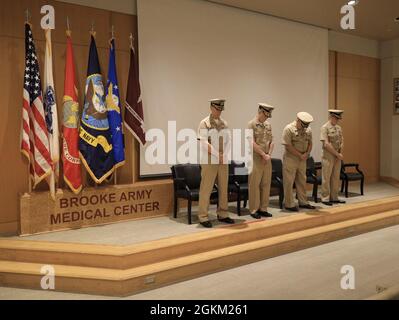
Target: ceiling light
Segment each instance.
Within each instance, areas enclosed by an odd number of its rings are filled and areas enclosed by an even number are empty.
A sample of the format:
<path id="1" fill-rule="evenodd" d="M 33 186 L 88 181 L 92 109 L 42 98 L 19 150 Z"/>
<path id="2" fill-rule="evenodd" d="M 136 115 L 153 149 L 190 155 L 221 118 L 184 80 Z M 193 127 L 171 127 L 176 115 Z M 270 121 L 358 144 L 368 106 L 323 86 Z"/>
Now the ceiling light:
<path id="1" fill-rule="evenodd" d="M 349 0 L 347 4 L 351 6 L 354 6 L 358 4 L 359 2 L 359 0 Z"/>

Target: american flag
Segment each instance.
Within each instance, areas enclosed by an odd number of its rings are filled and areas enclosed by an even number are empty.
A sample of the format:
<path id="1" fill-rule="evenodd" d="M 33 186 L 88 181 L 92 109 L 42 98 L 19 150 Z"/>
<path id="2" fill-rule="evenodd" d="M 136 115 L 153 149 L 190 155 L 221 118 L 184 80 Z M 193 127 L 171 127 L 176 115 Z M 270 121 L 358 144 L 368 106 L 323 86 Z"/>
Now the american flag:
<path id="1" fill-rule="evenodd" d="M 28 158 L 30 166 L 30 174 L 35 186 L 52 173 L 52 162 L 50 154 L 49 141 L 47 131 L 43 101 L 39 65 L 37 57 L 32 33 L 30 25 L 26 23 L 25 28 L 25 69 L 23 95 L 22 123 L 21 146 L 21 152 Z"/>

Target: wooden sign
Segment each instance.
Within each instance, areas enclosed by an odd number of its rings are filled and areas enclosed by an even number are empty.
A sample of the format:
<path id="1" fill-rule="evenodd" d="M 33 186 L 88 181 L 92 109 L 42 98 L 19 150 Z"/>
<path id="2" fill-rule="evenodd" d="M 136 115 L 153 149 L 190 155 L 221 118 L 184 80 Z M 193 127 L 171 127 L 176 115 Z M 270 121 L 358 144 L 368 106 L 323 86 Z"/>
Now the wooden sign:
<path id="1" fill-rule="evenodd" d="M 106 224 L 122 221 L 140 219 L 168 215 L 172 212 L 173 186 L 170 180 L 144 182 L 131 185 L 121 185 L 93 188 L 87 188 L 78 195 L 66 190 L 57 190 L 55 202 L 48 192 L 35 192 L 20 196 L 20 235 L 28 235 L 58 230 L 75 229 L 90 226 Z"/>

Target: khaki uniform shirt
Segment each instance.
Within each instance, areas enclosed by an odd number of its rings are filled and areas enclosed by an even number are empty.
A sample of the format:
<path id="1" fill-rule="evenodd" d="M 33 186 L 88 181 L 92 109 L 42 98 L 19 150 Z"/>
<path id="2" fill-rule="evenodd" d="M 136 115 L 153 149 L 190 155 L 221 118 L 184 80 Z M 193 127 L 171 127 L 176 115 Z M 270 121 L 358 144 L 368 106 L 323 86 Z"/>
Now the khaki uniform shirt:
<path id="1" fill-rule="evenodd" d="M 298 130 L 296 126 L 296 120 L 285 127 L 283 133 L 283 140 L 282 145 L 291 145 L 298 151 L 303 154 L 307 151 L 310 143 L 312 143 L 312 132 L 310 127 L 304 129 Z M 288 152 L 285 152 L 285 155 L 291 156 L 296 158 L 294 155 Z"/>
<path id="2" fill-rule="evenodd" d="M 200 122 L 198 130 L 198 139 L 201 141 L 207 141 L 215 147 L 218 148 L 218 152 L 224 152 L 227 148 L 229 141 L 229 136 L 225 133 L 220 135 L 218 141 L 218 146 L 216 146 L 214 142 L 212 142 L 212 133 L 208 132 L 214 129 L 218 132 L 225 129 L 229 129 L 227 123 L 224 119 L 220 118 L 219 120 L 214 119 L 210 114 L 209 116 L 205 118 Z M 210 163 L 210 155 L 208 155 L 208 163 Z"/>
<path id="3" fill-rule="evenodd" d="M 253 141 L 266 153 L 270 152 L 269 151 L 270 145 L 273 141 L 272 128 L 270 123 L 266 121 L 263 123 L 259 122 L 257 117 L 256 117 L 248 123 L 248 129 L 252 129 L 253 131 Z"/>
<path id="4" fill-rule="evenodd" d="M 322 141 L 329 142 L 335 150 L 340 154 L 343 146 L 343 139 L 342 128 L 338 125 L 333 126 L 329 121 L 327 123 L 322 126 L 320 140 Z M 323 156 L 329 158 L 335 158 L 335 156 L 330 152 L 324 148 L 323 149 Z"/>

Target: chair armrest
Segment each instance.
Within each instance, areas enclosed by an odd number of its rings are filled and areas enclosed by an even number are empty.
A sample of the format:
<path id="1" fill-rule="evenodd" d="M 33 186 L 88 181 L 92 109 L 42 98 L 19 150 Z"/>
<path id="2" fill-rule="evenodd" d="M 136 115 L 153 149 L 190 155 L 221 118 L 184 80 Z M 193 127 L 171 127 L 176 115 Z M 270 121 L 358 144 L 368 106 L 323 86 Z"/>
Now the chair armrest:
<path id="1" fill-rule="evenodd" d="M 316 182 L 318 178 L 316 174 L 312 173 L 311 172 L 311 176 Z"/>
<path id="2" fill-rule="evenodd" d="M 282 185 L 282 183 L 281 179 L 277 176 L 274 177 L 277 182 L 281 185 Z"/>
<path id="3" fill-rule="evenodd" d="M 192 192 L 191 191 L 186 182 L 184 178 L 174 178 L 173 180 L 179 188 L 183 188 L 184 189 L 188 192 Z"/>
<path id="4" fill-rule="evenodd" d="M 321 170 L 322 168 L 322 163 L 320 162 L 315 162 L 315 170 Z"/>
<path id="5" fill-rule="evenodd" d="M 357 172 L 363 176 L 365 175 L 363 173 L 362 170 L 359 169 L 359 165 L 357 165 L 356 168 Z"/>
<path id="6" fill-rule="evenodd" d="M 343 166 L 344 168 L 351 167 L 357 167 L 360 165 L 357 163 L 344 163 Z"/>
<path id="7" fill-rule="evenodd" d="M 364 175 L 362 171 L 361 171 L 359 167 L 360 165 L 357 163 L 347 163 L 343 165 L 343 168 L 354 167 L 355 167 L 356 171 L 360 174 Z"/>

